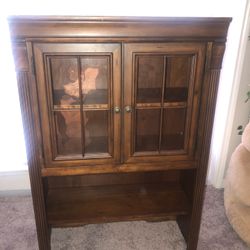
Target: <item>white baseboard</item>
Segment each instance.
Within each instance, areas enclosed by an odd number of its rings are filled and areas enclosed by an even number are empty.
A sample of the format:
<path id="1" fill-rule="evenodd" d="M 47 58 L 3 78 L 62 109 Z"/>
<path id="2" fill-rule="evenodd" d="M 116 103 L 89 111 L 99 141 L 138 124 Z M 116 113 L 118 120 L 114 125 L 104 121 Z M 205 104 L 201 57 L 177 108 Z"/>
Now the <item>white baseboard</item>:
<path id="1" fill-rule="evenodd" d="M 0 192 L 7 192 L 18 191 L 22 190 L 25 191 L 29 191 L 30 189 L 30 183 L 28 171 L 16 171 L 14 172 L 0 172 Z"/>

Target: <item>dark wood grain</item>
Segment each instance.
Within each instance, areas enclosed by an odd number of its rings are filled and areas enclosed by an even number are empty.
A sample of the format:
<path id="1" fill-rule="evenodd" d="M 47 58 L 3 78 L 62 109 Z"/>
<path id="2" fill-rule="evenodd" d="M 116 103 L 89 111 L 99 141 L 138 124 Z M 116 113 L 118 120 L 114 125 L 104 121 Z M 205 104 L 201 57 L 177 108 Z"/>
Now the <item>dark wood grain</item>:
<path id="1" fill-rule="evenodd" d="M 79 38 L 83 37 L 87 38 L 98 37 L 104 37 L 110 40 L 113 38 L 119 38 L 119 41 L 126 41 L 126 38 L 133 38 L 146 40 L 154 37 L 154 40 L 161 38 L 165 40 L 172 40 L 177 39 L 186 41 L 191 39 L 202 40 L 211 38 L 224 41 L 226 36 L 228 23 L 229 18 L 220 18 L 216 19 L 210 18 L 152 18 L 148 17 L 143 18 L 129 17 L 77 17 L 79 18 L 61 17 L 53 18 L 46 16 L 48 17 L 25 17 L 9 18 L 9 22 L 11 25 L 10 33 L 14 36 L 20 39 L 25 38 L 35 38 L 62 37 Z"/>
<path id="2" fill-rule="evenodd" d="M 39 245 L 39 249 L 44 250 L 50 250 L 50 228 L 48 224 L 47 219 L 45 203 L 45 198 L 42 180 L 41 175 L 41 169 L 37 146 L 35 142 L 36 134 L 35 134 L 33 118 L 33 110 L 30 105 L 31 101 L 30 99 L 29 80 L 29 76 L 27 72 L 20 71 L 17 75 L 18 89 L 19 90 L 20 102 L 25 137 L 27 157 L 28 160 L 29 170 L 31 189 L 33 199 L 34 215 L 35 213 L 38 241 Z"/>
<path id="3" fill-rule="evenodd" d="M 78 188 L 56 189 L 49 190 L 47 203 L 48 205 L 48 222 L 53 226 L 74 226 L 84 224 L 110 222 L 127 220 L 142 220 L 159 217 L 162 218 L 172 215 L 185 214 L 189 212 L 189 205 L 184 193 L 177 184 L 161 183 L 163 184 L 143 184 L 106 186 Z"/>
<path id="4" fill-rule="evenodd" d="M 197 170 L 195 190 L 194 197 L 194 208 L 192 212 L 192 221 L 190 227 L 193 229 L 190 229 L 188 245 L 188 249 L 192 249 L 196 248 L 198 240 L 200 224 L 201 217 L 202 211 L 202 207 L 204 196 L 206 177 L 208 162 L 209 156 L 209 152 L 211 140 L 212 130 L 213 119 L 215 110 L 216 99 L 218 87 L 218 83 L 220 74 L 220 70 L 210 70 L 209 81 L 210 88 L 209 92 L 206 117 L 206 121 L 203 132 L 204 133 L 203 137 L 204 139 L 203 150 L 200 158 L 200 162 L 198 164 L 199 168 Z"/>
<path id="5" fill-rule="evenodd" d="M 177 43 L 132 43 L 124 45 L 124 106 L 131 106 L 132 112 L 124 114 L 124 129 L 129 132 L 124 133 L 124 158 L 126 163 L 134 163 L 141 162 L 142 158 L 137 157 L 139 152 L 139 156 L 147 155 L 147 160 L 152 162 L 166 160 L 178 155 L 179 159 L 188 160 L 194 159 L 195 141 L 197 130 L 197 123 L 202 82 L 205 51 L 205 45 L 202 43 Z M 153 93 L 145 102 L 138 94 L 142 93 L 140 88 L 143 84 L 143 94 L 146 90 Z M 181 110 L 175 102 L 178 101 L 183 105 L 184 100 L 186 105 Z M 154 87 L 157 81 L 156 89 L 156 93 Z M 169 99 L 168 95 L 175 97 Z M 159 156 L 157 161 L 157 151 Z M 142 73 L 146 76 L 142 77 Z M 157 143 L 160 147 L 156 147 Z"/>
<path id="6" fill-rule="evenodd" d="M 50 250 L 50 226 L 75 226 L 84 224 L 128 220 L 142 220 L 155 221 L 175 218 L 186 240 L 188 250 L 195 250 L 197 246 L 213 121 L 219 78 L 225 46 L 227 30 L 231 19 L 226 18 L 102 17 L 25 16 L 9 18 L 9 23 L 18 81 L 28 160 L 39 245 L 40 250 Z M 86 112 L 92 112 L 89 121 Z M 79 119 L 74 115 L 75 111 L 79 113 Z M 89 88 L 94 82 L 95 88 Z M 90 128 L 86 130 L 88 120 Z"/>
<path id="7" fill-rule="evenodd" d="M 94 164 L 109 164 L 119 162 L 120 156 L 120 139 L 121 113 L 114 114 L 114 107 L 121 107 L 121 97 L 120 66 L 121 62 L 120 53 L 120 44 L 90 44 L 86 43 L 82 44 L 50 43 L 34 43 L 34 60 L 36 71 L 37 86 L 38 92 L 38 97 L 40 108 L 41 124 L 45 156 L 45 166 L 50 167 L 55 165 L 63 167 L 71 164 L 72 166 Z M 86 129 L 87 125 L 87 121 L 84 122 L 83 117 L 87 118 L 86 112 L 82 115 L 80 111 L 89 112 L 100 112 L 104 108 L 97 105 L 88 105 L 87 109 L 83 102 L 77 106 L 73 105 L 70 109 L 70 113 L 62 113 L 54 109 L 53 93 L 51 93 L 53 79 L 60 78 L 57 75 L 58 70 L 51 72 L 48 57 L 53 59 L 64 58 L 68 55 L 71 65 L 74 58 L 79 60 L 85 58 L 95 60 L 109 57 L 108 66 L 110 68 L 108 76 L 108 88 L 109 90 L 107 108 L 107 121 L 108 125 L 106 131 L 108 131 L 107 139 L 108 143 L 108 150 L 98 150 L 89 154 L 82 154 L 87 148 L 82 148 L 80 144 L 92 139 L 87 137 Z M 68 140 L 68 145 L 65 145 L 65 151 L 59 150 L 63 147 L 61 142 L 58 142 L 59 134 L 64 134 L 61 141 L 65 138 L 70 139 L 66 132 L 72 134 L 73 129 L 76 129 L 76 125 L 82 131 L 82 135 L 77 131 L 73 137 L 73 142 Z M 97 133 L 97 127 L 103 125 L 104 122 L 97 121 L 94 129 L 91 133 Z M 77 113 L 71 113 L 78 110 L 78 121 L 74 121 L 71 116 L 77 116 Z M 57 124 L 55 116 L 61 114 L 62 119 Z M 81 68 L 79 64 L 78 77 L 78 82 L 82 78 L 80 72 Z M 94 127 L 89 119 L 89 128 Z M 66 85 L 72 84 L 68 78 Z M 92 120 L 98 117 L 96 115 L 92 115 Z M 96 69 L 92 65 L 90 69 Z M 62 75 L 65 71 L 65 68 L 63 68 Z M 78 147 L 73 148 L 77 143 Z M 61 59 L 64 64 L 65 59 Z M 57 130 L 61 127 L 61 132 Z M 68 149 L 72 146 L 72 150 Z M 44 59 L 46 63 L 43 64 Z M 54 83 L 58 82 L 54 80 Z"/>
<path id="8" fill-rule="evenodd" d="M 143 153 L 142 162 L 138 163 L 109 165 L 105 164 L 95 165 L 88 165 L 75 167 L 70 165 L 70 163 L 65 167 L 57 167 L 56 165 L 50 168 L 42 168 L 42 176 L 61 176 L 72 175 L 70 176 L 77 175 L 96 174 L 113 173 L 119 173 L 142 172 L 146 172 L 170 170 L 179 169 L 179 170 L 186 169 L 193 169 L 197 167 L 197 161 L 180 161 L 174 160 L 166 162 L 162 161 L 162 162 L 147 163 L 147 157 L 145 157 L 145 153 Z M 157 159 L 159 158 L 157 155 Z"/>
<path id="9" fill-rule="evenodd" d="M 194 186 L 193 205 L 193 209 L 191 215 L 179 217 L 178 223 L 187 241 L 187 250 L 196 249 L 198 240 L 200 224 L 204 195 L 206 176 L 208 163 L 209 151 L 211 140 L 213 118 L 214 116 L 220 71 L 223 56 L 224 48 L 221 44 L 212 43 L 208 43 L 207 48 L 207 58 L 204 83 L 202 92 L 203 98 L 202 98 L 200 119 L 198 136 L 199 138 L 197 147 L 199 152 L 199 158 L 198 167 L 195 176 Z"/>
<path id="10" fill-rule="evenodd" d="M 102 186 L 115 185 L 138 184 L 149 183 L 147 184 L 153 183 L 157 184 L 162 182 L 179 183 L 180 181 L 180 170 L 170 170 L 168 171 L 141 172 L 125 173 L 98 174 L 87 175 L 69 176 L 52 176 L 44 179 L 48 179 L 48 188 L 53 189 L 57 188 L 76 187 Z"/>
<path id="11" fill-rule="evenodd" d="M 29 64 L 27 55 L 27 51 L 26 44 L 22 42 L 18 42 L 20 43 L 13 43 L 12 46 L 14 60 L 15 64 L 15 68 L 17 72 L 22 71 L 26 72 L 29 71 Z"/>

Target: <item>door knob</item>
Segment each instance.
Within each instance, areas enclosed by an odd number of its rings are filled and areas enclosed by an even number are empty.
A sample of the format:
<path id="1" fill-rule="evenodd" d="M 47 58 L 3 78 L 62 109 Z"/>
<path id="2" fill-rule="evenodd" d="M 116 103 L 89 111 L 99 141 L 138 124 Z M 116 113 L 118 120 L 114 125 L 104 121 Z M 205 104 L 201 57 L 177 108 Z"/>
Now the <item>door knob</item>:
<path id="1" fill-rule="evenodd" d="M 114 110 L 115 113 L 120 113 L 120 108 L 119 107 L 115 107 Z"/>
<path id="2" fill-rule="evenodd" d="M 129 106 L 125 106 L 125 110 L 127 113 L 131 113 L 132 111 L 132 107 L 128 105 Z"/>

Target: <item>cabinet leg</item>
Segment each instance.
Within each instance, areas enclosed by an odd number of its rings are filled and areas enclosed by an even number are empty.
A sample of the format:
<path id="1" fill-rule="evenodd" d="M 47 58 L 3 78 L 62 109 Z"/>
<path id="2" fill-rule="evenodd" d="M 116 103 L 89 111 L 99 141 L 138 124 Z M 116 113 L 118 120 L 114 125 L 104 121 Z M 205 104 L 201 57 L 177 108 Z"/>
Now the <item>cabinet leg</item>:
<path id="1" fill-rule="evenodd" d="M 38 240 L 39 250 L 51 250 L 51 241 L 50 243 L 51 235 L 51 228 L 43 229 L 44 232 L 42 232 L 42 231 L 38 229 L 38 226 L 37 229 L 37 234 Z"/>
<path id="2" fill-rule="evenodd" d="M 195 250 L 197 249 L 198 237 L 194 231 L 192 230 L 191 229 L 191 215 L 186 215 L 188 216 L 178 216 L 177 221 L 177 222 L 182 233 L 185 239 L 187 246 L 187 250 Z"/>
<path id="3" fill-rule="evenodd" d="M 49 250 L 51 249 L 50 245 L 51 232 L 51 228 L 48 223 L 47 220 L 46 208 L 46 204 L 45 200 L 46 192 L 47 191 L 43 190 L 47 188 L 44 186 L 41 178 L 36 178 L 36 182 L 34 180 L 35 178 L 31 178 L 31 185 L 33 204 L 35 218 L 36 224 L 37 236 L 38 240 L 39 250 Z M 34 172 L 30 168 L 30 175 L 36 176 Z"/>

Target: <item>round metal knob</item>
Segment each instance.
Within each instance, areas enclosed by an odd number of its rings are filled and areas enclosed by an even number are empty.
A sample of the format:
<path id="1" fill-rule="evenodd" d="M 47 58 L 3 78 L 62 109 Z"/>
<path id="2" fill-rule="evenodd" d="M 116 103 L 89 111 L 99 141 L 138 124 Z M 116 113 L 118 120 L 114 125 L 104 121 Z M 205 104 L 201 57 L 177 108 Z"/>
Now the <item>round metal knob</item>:
<path id="1" fill-rule="evenodd" d="M 115 113 L 120 113 L 120 108 L 119 107 L 115 107 L 114 110 Z"/>
<path id="2" fill-rule="evenodd" d="M 130 106 L 125 106 L 125 110 L 127 113 L 131 113 L 132 111 L 132 107 Z"/>

